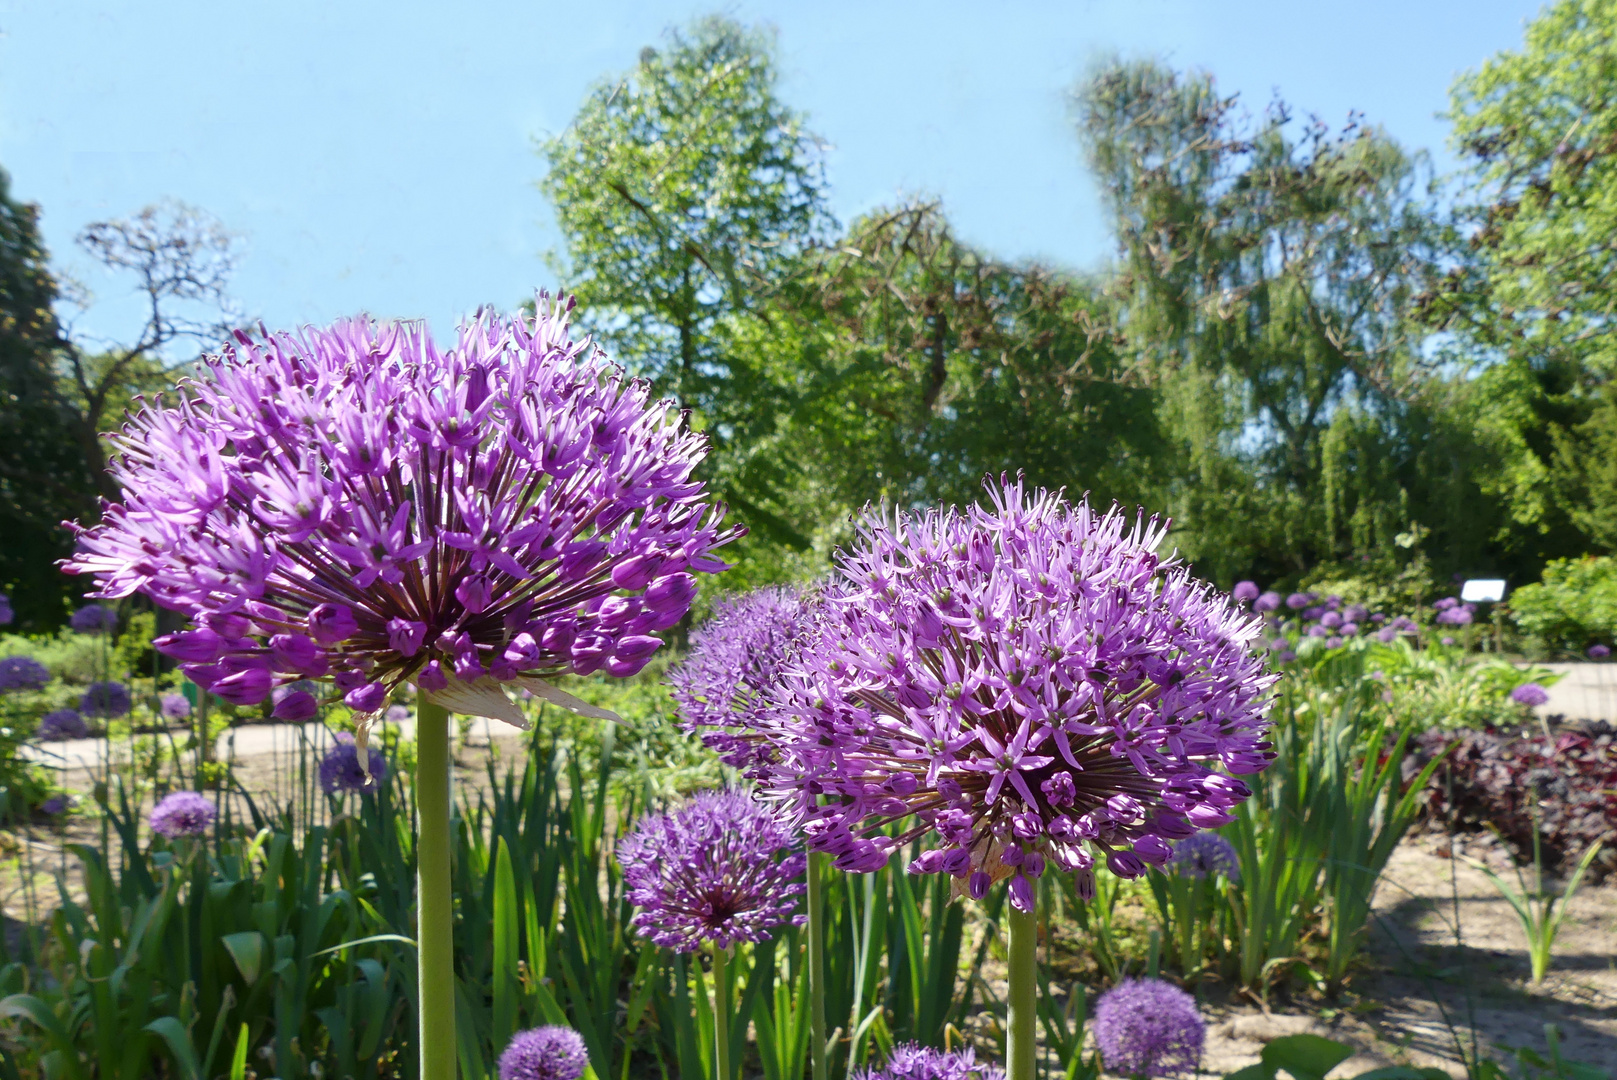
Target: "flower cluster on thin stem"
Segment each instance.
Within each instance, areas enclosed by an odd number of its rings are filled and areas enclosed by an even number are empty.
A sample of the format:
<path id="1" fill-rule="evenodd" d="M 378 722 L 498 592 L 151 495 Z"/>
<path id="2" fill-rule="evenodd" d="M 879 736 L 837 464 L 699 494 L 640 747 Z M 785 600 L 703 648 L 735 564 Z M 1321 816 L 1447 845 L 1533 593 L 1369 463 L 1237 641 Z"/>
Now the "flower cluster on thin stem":
<path id="1" fill-rule="evenodd" d="M 567 305 L 539 296 L 534 313 L 502 318 L 486 313 L 462 326 L 455 347 L 441 352 L 420 324 L 356 320 L 298 334 L 241 334 L 223 355 L 207 358 L 173 403 L 148 404 L 113 440 L 112 472 L 125 494 L 94 527 L 78 529 L 78 550 L 64 568 L 96 577 L 103 599 L 141 593 L 192 618 L 194 627 L 155 642 L 199 686 L 236 705 L 257 705 L 286 683 L 329 677 L 350 709 L 371 717 L 406 680 L 454 711 L 524 722 L 504 691 L 563 673 L 628 675 L 640 670 L 695 597 L 695 575 L 724 568 L 713 551 L 738 535 L 692 474 L 707 446 L 676 411 L 606 364 L 598 350 L 568 338 Z M 282 720 L 308 719 L 318 706 L 308 693 L 290 693 L 273 705 Z"/>
<path id="2" fill-rule="evenodd" d="M 789 923 L 801 925 L 806 917 L 796 913 L 796 898 L 804 892 L 805 855 L 793 850 L 795 837 L 770 809 L 741 792 L 701 793 L 674 812 L 645 817 L 618 845 L 617 855 L 623 870 L 628 899 L 640 909 L 632 921 L 637 930 L 655 944 L 688 953 L 708 942 L 724 949 L 739 941 L 764 941 L 775 927 Z"/>
<path id="3" fill-rule="evenodd" d="M 912 873 L 951 873 L 975 897 L 1008 876 L 1013 905 L 1028 911 L 1046 862 L 1079 875 L 1080 890 L 1091 891 L 1096 852 L 1121 876 L 1134 877 L 1172 857 L 1172 842 L 1233 820 L 1229 809 L 1250 792 L 1233 774 L 1256 773 L 1273 757 L 1265 733 L 1272 675 L 1250 648 L 1261 623 L 1157 551 L 1167 525 L 1067 504 L 1058 493 L 1028 493 L 1016 482 L 989 486 L 991 506 L 890 517 L 867 511 L 853 552 L 845 555 L 812 639 L 771 692 L 761 720 L 729 734 L 728 760 L 800 817 L 810 847 L 833 854 L 842 870 L 865 872 L 880 868 L 893 851 L 928 833 L 942 841 L 910 864 Z"/>

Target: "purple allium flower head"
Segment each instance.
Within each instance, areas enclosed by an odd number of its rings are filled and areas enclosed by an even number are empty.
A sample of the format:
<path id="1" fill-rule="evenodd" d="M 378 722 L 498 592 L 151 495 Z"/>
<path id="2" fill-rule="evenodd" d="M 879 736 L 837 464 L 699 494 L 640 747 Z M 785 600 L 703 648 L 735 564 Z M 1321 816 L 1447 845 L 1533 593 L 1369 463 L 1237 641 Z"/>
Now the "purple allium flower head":
<path id="1" fill-rule="evenodd" d="M 154 832 L 170 840 L 182 837 L 203 835 L 212 825 L 216 816 L 216 808 L 203 794 L 192 791 L 178 791 L 165 796 L 154 808 L 150 816 L 149 823 Z"/>
<path id="2" fill-rule="evenodd" d="M 401 724 L 410 720 L 410 711 L 408 707 L 402 704 L 393 704 L 386 709 L 383 716 L 385 722 L 396 724 Z"/>
<path id="3" fill-rule="evenodd" d="M 687 729 L 718 726 L 747 726 L 760 704 L 762 693 L 775 683 L 784 665 L 804 639 L 817 595 L 799 587 L 767 587 L 717 602 L 712 616 L 691 634 L 689 650 L 683 662 L 669 674 L 667 680 Z M 723 745 L 719 736 L 708 740 Z"/>
<path id="4" fill-rule="evenodd" d="M 573 1028 L 551 1025 L 519 1032 L 514 1035 L 499 1060 L 498 1073 L 501 1080 L 579 1080 L 588 1064 L 586 1047 L 580 1035 Z"/>
<path id="5" fill-rule="evenodd" d="M 540 294 L 535 311 L 505 319 L 486 313 L 462 325 L 455 347 L 440 351 L 421 324 L 356 320 L 298 334 L 238 335 L 224 355 L 207 358 L 174 402 L 148 406 L 115 437 L 112 469 L 126 502 L 107 505 L 99 525 L 78 529 L 78 549 L 65 569 L 95 576 L 103 599 L 139 593 L 191 617 L 194 627 L 155 643 L 205 689 L 240 705 L 261 703 L 279 683 L 331 673 L 345 696 L 374 683 L 390 692 L 410 680 L 456 712 L 527 723 L 505 691 L 557 675 L 637 672 L 690 606 L 695 575 L 724 569 L 714 550 L 740 535 L 692 476 L 707 446 L 672 407 L 607 364 L 598 349 L 568 339 L 567 304 Z M 380 706 L 387 695 L 366 692 L 356 707 Z"/>
<path id="6" fill-rule="evenodd" d="M 1325 638 L 1325 644 L 1327 648 L 1333 649 L 1341 647 L 1344 642 L 1340 636 L 1333 636 Z"/>
<path id="7" fill-rule="evenodd" d="M 329 748 L 321 760 L 318 770 L 321 786 L 327 792 L 374 790 L 386 778 L 387 768 L 385 756 L 373 747 L 367 747 L 368 775 L 359 758 L 360 751 L 352 736 L 346 733 L 337 733 L 334 737 L 334 745 Z"/>
<path id="8" fill-rule="evenodd" d="M 1548 702 L 1549 696 L 1545 688 L 1538 684 L 1530 682 L 1519 686 L 1512 690 L 1510 696 L 1513 701 L 1524 706 L 1533 707 L 1541 706 Z"/>
<path id="9" fill-rule="evenodd" d="M 1304 609 L 1300 614 L 1303 619 L 1311 621 L 1319 619 L 1328 610 L 1322 606 L 1312 606 Z"/>
<path id="10" fill-rule="evenodd" d="M 1237 583 L 1231 593 L 1233 599 L 1240 603 L 1248 603 L 1256 600 L 1260 595 L 1260 590 L 1254 581 L 1244 580 Z"/>
<path id="11" fill-rule="evenodd" d="M 46 713 L 40 721 L 35 735 L 42 741 L 60 741 L 88 737 L 89 728 L 79 712 L 70 708 L 63 708 Z"/>
<path id="12" fill-rule="evenodd" d="M 1280 654 L 1278 658 L 1282 663 L 1290 663 L 1296 659 L 1296 653 L 1288 649 Z"/>
<path id="13" fill-rule="evenodd" d="M 1434 602 L 1432 606 L 1433 610 L 1437 612 L 1444 612 L 1455 608 L 1460 604 L 1460 600 L 1456 597 L 1445 597 Z"/>
<path id="14" fill-rule="evenodd" d="M 762 941 L 774 927 L 787 923 L 802 924 L 804 916 L 794 914 L 795 898 L 806 889 L 799 881 L 807 861 L 803 854 L 788 851 L 796 841 L 790 829 L 766 806 L 739 792 L 717 793 L 701 793 L 675 812 L 644 817 L 617 848 L 629 900 L 641 909 L 632 921 L 639 932 L 656 944 L 683 952 L 693 951 L 706 941 L 723 948 L 740 941 Z"/>
<path id="15" fill-rule="evenodd" d="M 0 625 L 8 625 L 12 623 L 14 619 L 14 613 L 9 596 L 5 594 L 0 594 Z"/>
<path id="16" fill-rule="evenodd" d="M 1361 628 L 1356 622 L 1345 622 L 1338 628 L 1338 634 L 1345 638 L 1357 636 Z"/>
<path id="17" fill-rule="evenodd" d="M 168 719 L 176 720 L 189 718 L 192 714 L 192 707 L 190 702 L 183 694 L 173 693 L 161 695 L 160 704 L 161 715 Z"/>
<path id="18" fill-rule="evenodd" d="M 1456 639 L 1450 636 L 1445 636 L 1440 639 L 1440 644 L 1446 647 L 1453 647 L 1456 643 Z"/>
<path id="19" fill-rule="evenodd" d="M 40 813 L 50 817 L 57 817 L 67 812 L 73 806 L 73 801 L 69 795 L 59 794 L 50 797 L 40 803 L 38 809 Z"/>
<path id="20" fill-rule="evenodd" d="M 35 691 L 43 689 L 50 682 L 51 672 L 41 663 L 29 656 L 10 656 L 0 659 L 0 693 L 18 691 Z"/>
<path id="21" fill-rule="evenodd" d="M 1311 598 L 1310 594 L 1302 593 L 1294 593 L 1287 596 L 1285 603 L 1288 608 L 1292 610 L 1297 610 L 1308 607 L 1311 602 Z"/>
<path id="22" fill-rule="evenodd" d="M 1320 625 L 1328 629 L 1336 629 L 1340 627 L 1344 621 L 1341 615 L 1335 611 L 1326 611 L 1320 617 Z"/>
<path id="23" fill-rule="evenodd" d="M 120 717 L 128 714 L 132 707 L 132 700 L 126 685 L 115 681 L 98 681 L 90 684 L 81 698 L 79 708 L 82 713 L 93 717 L 110 718 Z"/>
<path id="24" fill-rule="evenodd" d="M 1587 651 L 1587 656 L 1593 660 L 1599 660 L 1608 658 L 1611 654 L 1611 648 L 1603 644 L 1596 644 L 1590 646 Z"/>
<path id="25" fill-rule="evenodd" d="M 1240 883 L 1239 863 L 1236 851 L 1227 839 L 1215 832 L 1198 832 L 1174 845 L 1174 854 L 1170 864 L 1176 872 L 1190 877 L 1201 878 L 1216 874 L 1222 874 L 1232 882 Z"/>
<path id="26" fill-rule="evenodd" d="M 1101 996 L 1095 1007 L 1093 1027 L 1104 1064 L 1109 1072 L 1134 1077 L 1155 1078 L 1193 1071 L 1200 1060 L 1205 1038 L 1205 1025 L 1198 1012 L 1194 999 L 1183 990 L 1159 979 L 1127 979 Z"/>
<path id="27" fill-rule="evenodd" d="M 1253 611 L 1260 613 L 1273 612 L 1279 608 L 1283 600 L 1277 592 L 1269 591 L 1261 594 L 1253 603 Z"/>
<path id="28" fill-rule="evenodd" d="M 1397 639 L 1399 632 L 1394 626 L 1385 626 L 1377 632 L 1376 636 L 1379 641 L 1384 644 L 1390 644 Z"/>
<path id="29" fill-rule="evenodd" d="M 1329 630 L 1321 623 L 1315 623 L 1308 626 L 1305 631 L 1306 636 L 1316 638 L 1325 637 L 1329 635 Z"/>
<path id="30" fill-rule="evenodd" d="M 1000 1067 L 975 1061 L 975 1050 L 969 1046 L 954 1052 L 943 1051 L 913 1043 L 903 1043 L 894 1045 L 881 1069 L 854 1070 L 850 1075 L 850 1080 L 1003 1080 L 1004 1072 Z"/>
<path id="31" fill-rule="evenodd" d="M 1170 840 L 1231 821 L 1229 809 L 1249 791 L 1214 768 L 1252 774 L 1273 756 L 1264 738 L 1269 688 L 1277 679 L 1254 649 L 1263 624 L 1156 552 L 1167 525 L 1073 506 L 1048 491 L 1026 496 L 1019 482 L 989 486 L 993 506 L 886 518 L 868 510 L 814 632 L 750 731 L 740 732 L 726 759 L 799 815 L 810 847 L 831 853 L 840 869 L 864 873 L 884 866 L 890 852 L 929 832 L 942 841 L 910 864 L 912 873 L 944 872 L 978 895 L 990 881 L 1010 877 L 1012 902 L 1023 908 L 1047 862 L 1088 876 L 1098 852 L 1120 876 L 1134 877 L 1169 858 Z M 884 827 L 914 814 L 919 823 L 899 837 L 884 836 Z"/>
<path id="32" fill-rule="evenodd" d="M 70 626 L 75 632 L 91 635 L 98 635 L 116 629 L 118 618 L 114 609 L 98 604 L 91 603 L 78 609 L 70 618 Z"/>

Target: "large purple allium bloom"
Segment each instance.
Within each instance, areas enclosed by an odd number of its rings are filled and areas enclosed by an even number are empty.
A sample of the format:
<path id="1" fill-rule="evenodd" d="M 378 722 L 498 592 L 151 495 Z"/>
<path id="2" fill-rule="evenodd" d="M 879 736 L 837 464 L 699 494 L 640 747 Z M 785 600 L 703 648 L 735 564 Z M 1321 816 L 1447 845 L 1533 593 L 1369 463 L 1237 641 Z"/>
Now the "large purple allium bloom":
<path id="1" fill-rule="evenodd" d="M 160 703 L 160 712 L 165 719 L 176 720 L 189 718 L 192 714 L 192 704 L 183 694 L 169 693 L 161 696 Z"/>
<path id="2" fill-rule="evenodd" d="M 1043 491 L 1027 498 L 1019 483 L 990 488 L 993 508 L 865 518 L 815 635 L 771 698 L 764 722 L 736 736 L 725 758 L 801 817 L 810 847 L 833 854 L 840 869 L 866 873 L 884 866 L 891 852 L 932 831 L 943 841 L 910 864 L 912 873 L 948 872 L 980 898 L 995 879 L 1011 877 L 1011 902 L 1027 911 L 1047 859 L 1079 875 L 1080 890 L 1091 891 L 1097 849 L 1115 873 L 1134 878 L 1171 857 L 1171 841 L 1232 821 L 1229 808 L 1250 794 L 1245 784 L 1214 769 L 1253 774 L 1273 756 L 1264 738 L 1269 688 L 1277 679 L 1253 647 L 1264 624 L 1156 553 L 1166 524 L 1095 512 Z M 920 822 L 896 838 L 883 830 L 913 814 Z"/>
<path id="3" fill-rule="evenodd" d="M 128 689 L 124 684 L 114 681 L 98 681 L 90 684 L 81 698 L 79 708 L 81 712 L 89 716 L 109 719 L 127 715 L 132 707 L 132 699 Z"/>
<path id="4" fill-rule="evenodd" d="M 87 737 L 89 733 L 88 726 L 79 712 L 70 708 L 63 708 L 46 713 L 40 721 L 35 735 L 42 741 L 62 741 Z"/>
<path id="5" fill-rule="evenodd" d="M 36 691 L 44 688 L 50 682 L 51 674 L 47 667 L 31 657 L 23 656 L 11 656 L 0 659 L 0 693 L 18 691 Z"/>
<path id="6" fill-rule="evenodd" d="M 127 501 L 106 505 L 100 525 L 78 529 L 78 550 L 64 568 L 98 578 L 100 598 L 141 593 L 190 617 L 197 628 L 159 638 L 157 646 L 203 688 L 236 705 L 258 705 L 281 683 L 329 675 L 348 706 L 368 720 L 406 680 L 452 711 L 526 724 L 504 690 L 524 687 L 552 700 L 571 701 L 544 680 L 564 673 L 628 675 L 640 670 L 693 601 L 696 574 L 723 569 L 713 551 L 738 535 L 692 475 L 707 445 L 671 406 L 606 364 L 598 349 L 568 339 L 567 305 L 540 296 L 535 312 L 504 319 L 485 314 L 463 325 L 455 348 L 440 351 L 421 324 L 356 320 L 298 334 L 238 335 L 224 355 L 206 358 L 175 401 L 145 408 L 114 439 L 113 475 Z"/>
<path id="7" fill-rule="evenodd" d="M 170 840 L 201 835 L 211 827 L 216 817 L 216 808 L 204 795 L 193 791 L 179 791 L 167 795 L 154 807 L 149 819 L 150 826 L 154 832 Z"/>
<path id="8" fill-rule="evenodd" d="M 519 1032 L 513 1037 L 500 1058 L 498 1069 L 500 1080 L 578 1080 L 588 1063 L 586 1048 L 581 1036 L 573 1029 L 556 1024 Z"/>
<path id="9" fill-rule="evenodd" d="M 1541 706 L 1548 702 L 1549 695 L 1545 688 L 1536 683 L 1529 682 L 1516 687 L 1511 691 L 1510 696 L 1513 701 L 1524 706 L 1533 707 Z"/>
<path id="10" fill-rule="evenodd" d="M 387 772 L 386 760 L 383 754 L 374 748 L 367 748 L 369 770 L 363 767 L 359 756 L 360 750 L 352 736 L 344 733 L 334 735 L 334 744 L 327 750 L 318 767 L 319 778 L 322 788 L 327 792 L 375 790 L 375 786 L 385 780 Z"/>
<path id="11" fill-rule="evenodd" d="M 707 941 L 722 948 L 738 941 L 765 941 L 772 929 L 789 922 L 800 926 L 805 916 L 794 915 L 795 898 L 806 890 L 801 878 L 807 861 L 803 853 L 790 851 L 796 838 L 767 807 L 738 792 L 699 794 L 677 811 L 643 818 L 617 848 L 629 900 L 641 909 L 632 922 L 639 932 L 657 945 L 691 953 Z"/>
<path id="12" fill-rule="evenodd" d="M 82 634 L 97 635 L 116 629 L 118 618 L 115 610 L 99 604 L 92 603 L 78 609 L 69 619 L 72 630 Z"/>
<path id="13" fill-rule="evenodd" d="M 687 728 L 745 726 L 755 716 L 764 692 L 776 682 L 781 671 L 805 637 L 818 595 L 793 586 L 763 588 L 718 602 L 711 617 L 692 633 L 688 653 L 682 663 L 668 674 L 667 681 Z"/>
<path id="14" fill-rule="evenodd" d="M 1096 1042 L 1107 1070 L 1124 1076 L 1152 1078 L 1193 1071 L 1198 1065 L 1205 1040 L 1205 1025 L 1198 1012 L 1194 998 L 1183 990 L 1158 979 L 1129 979 L 1103 994 L 1096 1004 L 1093 1025 Z"/>
<path id="15" fill-rule="evenodd" d="M 954 1052 L 943 1051 L 913 1043 L 902 1043 L 894 1046 L 881 1069 L 854 1070 L 850 1075 L 850 1080 L 1004 1080 L 1004 1070 L 997 1066 L 976 1062 L 974 1049 L 969 1046 Z"/>
<path id="16" fill-rule="evenodd" d="M 1240 883 L 1239 857 L 1229 841 L 1219 834 L 1211 832 L 1200 832 L 1176 844 L 1170 866 L 1176 873 L 1200 879 L 1221 873 L 1233 883 Z"/>

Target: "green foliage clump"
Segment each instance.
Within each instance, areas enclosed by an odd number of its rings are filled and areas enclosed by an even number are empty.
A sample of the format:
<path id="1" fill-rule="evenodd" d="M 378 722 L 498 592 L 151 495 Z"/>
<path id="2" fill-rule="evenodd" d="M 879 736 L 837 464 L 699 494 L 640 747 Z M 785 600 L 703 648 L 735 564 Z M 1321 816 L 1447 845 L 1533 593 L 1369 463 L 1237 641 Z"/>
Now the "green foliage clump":
<path id="1" fill-rule="evenodd" d="M 1580 653 L 1591 644 L 1610 644 L 1617 639 L 1617 557 L 1589 557 L 1553 561 L 1545 568 L 1541 582 L 1523 586 L 1511 594 L 1510 605 L 1514 620 L 1523 633 L 1552 649 Z"/>

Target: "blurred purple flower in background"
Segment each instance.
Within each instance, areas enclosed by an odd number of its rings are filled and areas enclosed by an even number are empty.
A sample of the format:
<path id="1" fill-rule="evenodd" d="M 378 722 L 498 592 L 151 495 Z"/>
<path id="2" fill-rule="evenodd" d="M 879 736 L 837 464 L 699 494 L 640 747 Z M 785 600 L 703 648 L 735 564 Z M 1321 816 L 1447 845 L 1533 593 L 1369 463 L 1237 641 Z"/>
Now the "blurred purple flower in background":
<path id="1" fill-rule="evenodd" d="M 166 718 L 172 720 L 188 719 L 192 714 L 192 706 L 189 700 L 183 694 L 173 693 L 161 695 L 160 704 L 160 713 Z"/>
<path id="2" fill-rule="evenodd" d="M 500 1080 L 579 1080 L 588 1064 L 586 1047 L 578 1032 L 569 1027 L 551 1025 L 519 1032 L 514 1035 L 499 1059 L 498 1070 Z"/>
<path id="3" fill-rule="evenodd" d="M 1205 1039 L 1205 1027 L 1192 997 L 1183 990 L 1158 979 L 1127 979 L 1102 995 L 1095 1007 L 1093 1027 L 1097 1046 L 1108 1071 L 1129 1077 L 1156 1078 L 1194 1071 L 1198 1067 Z"/>
<path id="4" fill-rule="evenodd" d="M 149 819 L 150 826 L 154 832 L 170 840 L 201 835 L 211 827 L 216 817 L 216 808 L 203 794 L 192 791 L 179 791 L 167 795 L 154 807 Z"/>
<path id="5" fill-rule="evenodd" d="M 1198 879 L 1221 873 L 1233 883 L 1240 882 L 1239 861 L 1235 849 L 1224 836 L 1211 832 L 1200 832 L 1175 844 L 1171 867 L 1178 873 Z"/>
<path id="6" fill-rule="evenodd" d="M 1545 688 L 1538 684 L 1529 682 L 1519 686 L 1512 690 L 1510 696 L 1513 701 L 1524 706 L 1531 707 L 1541 706 L 1548 702 L 1549 696 Z"/>
<path id="7" fill-rule="evenodd" d="M 1475 610 L 1474 605 L 1465 604 L 1451 607 L 1440 611 L 1434 620 L 1438 624 L 1448 626 L 1462 626 L 1472 624 Z"/>
<path id="8" fill-rule="evenodd" d="M 0 659 L 0 693 L 19 691 L 35 691 L 43 689 L 51 680 L 51 673 L 43 664 L 31 657 L 23 656 L 11 656 Z"/>
<path id="9" fill-rule="evenodd" d="M 155 644 L 201 687 L 236 705 L 258 705 L 283 683 L 331 675 L 355 712 L 372 713 L 406 680 L 453 711 L 527 724 L 505 690 L 564 673 L 629 675 L 640 670 L 691 606 L 696 575 L 724 568 L 712 552 L 738 535 L 692 476 L 707 447 L 676 411 L 606 364 L 599 351 L 568 339 L 567 305 L 540 295 L 535 311 L 503 319 L 486 313 L 462 325 L 455 348 L 439 351 L 422 324 L 347 321 L 328 329 L 252 337 L 240 331 L 225 355 L 205 358 L 172 407 L 145 408 L 111 441 L 124 503 L 107 505 L 100 524 L 81 529 L 68 572 L 94 575 L 104 599 L 140 593 L 191 617 L 195 628 L 159 638 Z M 274 706 L 283 720 L 308 716 L 310 701 L 293 693 Z"/>
<path id="10" fill-rule="evenodd" d="M 49 817 L 56 817 L 66 813 L 73 805 L 72 798 L 64 794 L 58 794 L 44 800 L 38 807 L 39 812 Z"/>
<path id="11" fill-rule="evenodd" d="M 14 613 L 9 596 L 5 594 L 0 594 L 0 625 L 8 625 L 12 623 L 14 619 Z"/>
<path id="12" fill-rule="evenodd" d="M 1135 877 L 1168 860 L 1171 841 L 1232 820 L 1228 809 L 1250 793 L 1243 783 L 1215 770 L 1252 774 L 1266 766 L 1268 690 L 1277 678 L 1253 649 L 1263 624 L 1156 552 L 1165 528 L 1158 519 L 1129 521 L 1117 510 L 1102 515 L 1014 483 L 988 486 L 993 506 L 887 517 L 869 510 L 826 598 L 826 614 L 754 727 L 733 732 L 724 757 L 802 818 L 809 847 L 832 854 L 841 870 L 869 873 L 917 837 L 933 832 L 943 843 L 910 863 L 911 873 L 949 873 L 980 898 L 993 881 L 1009 877 L 1012 904 L 1026 912 L 1047 859 L 1092 890 L 1095 851 L 1121 876 Z M 920 822 L 899 837 L 884 836 L 885 826 L 913 814 Z"/>
<path id="13" fill-rule="evenodd" d="M 1237 583 L 1231 593 L 1232 598 L 1239 603 L 1249 603 L 1259 598 L 1261 592 L 1255 582 L 1248 580 L 1244 580 Z"/>
<path id="14" fill-rule="evenodd" d="M 1293 593 L 1288 596 L 1285 601 L 1286 606 L 1292 610 L 1296 610 L 1308 607 L 1311 602 L 1312 598 L 1310 594 L 1302 593 Z"/>
<path id="15" fill-rule="evenodd" d="M 1004 1072 L 999 1066 L 976 1062 L 974 1048 L 968 1047 L 952 1052 L 939 1050 L 914 1043 L 901 1043 L 893 1046 L 882 1067 L 851 1071 L 849 1080 L 1003 1080 Z"/>
<path id="16" fill-rule="evenodd" d="M 1587 655 L 1590 659 L 1597 660 L 1608 658 L 1611 654 L 1611 649 L 1607 646 L 1603 644 L 1596 644 L 1590 646 L 1587 651 Z"/>
<path id="17" fill-rule="evenodd" d="M 115 630 L 118 622 L 117 612 L 113 609 L 99 604 L 89 604 L 78 609 L 70 618 L 70 626 L 76 632 L 89 635 L 97 635 Z"/>
<path id="18" fill-rule="evenodd" d="M 795 914 L 795 898 L 804 892 L 805 855 L 790 850 L 798 841 L 768 807 L 739 792 L 704 792 L 673 812 L 643 817 L 618 846 L 617 857 L 623 869 L 627 898 L 641 910 L 632 919 L 636 930 L 655 944 L 689 953 L 708 941 L 723 949 L 738 941 L 764 941 L 774 927 L 790 922 L 799 926 L 806 917 Z"/>
<path id="19" fill-rule="evenodd" d="M 1262 593 L 1254 602 L 1253 606 L 1254 612 L 1263 613 L 1275 611 L 1280 607 L 1282 600 L 1277 592 L 1270 591 Z"/>
<path id="20" fill-rule="evenodd" d="M 42 741 L 62 741 L 87 737 L 90 733 L 88 726 L 79 712 L 70 708 L 63 708 L 46 713 L 40 721 L 35 735 Z"/>
<path id="21" fill-rule="evenodd" d="M 128 689 L 124 684 L 114 681 L 99 681 L 90 683 L 80 700 L 79 710 L 87 716 L 110 719 L 128 715 L 132 707 L 132 700 Z"/>
<path id="22" fill-rule="evenodd" d="M 359 749 L 353 737 L 345 732 L 334 735 L 334 744 L 327 750 L 319 764 L 318 773 L 322 789 L 328 793 L 372 790 L 387 777 L 386 757 L 374 747 L 367 747 L 368 775 L 359 758 Z"/>

